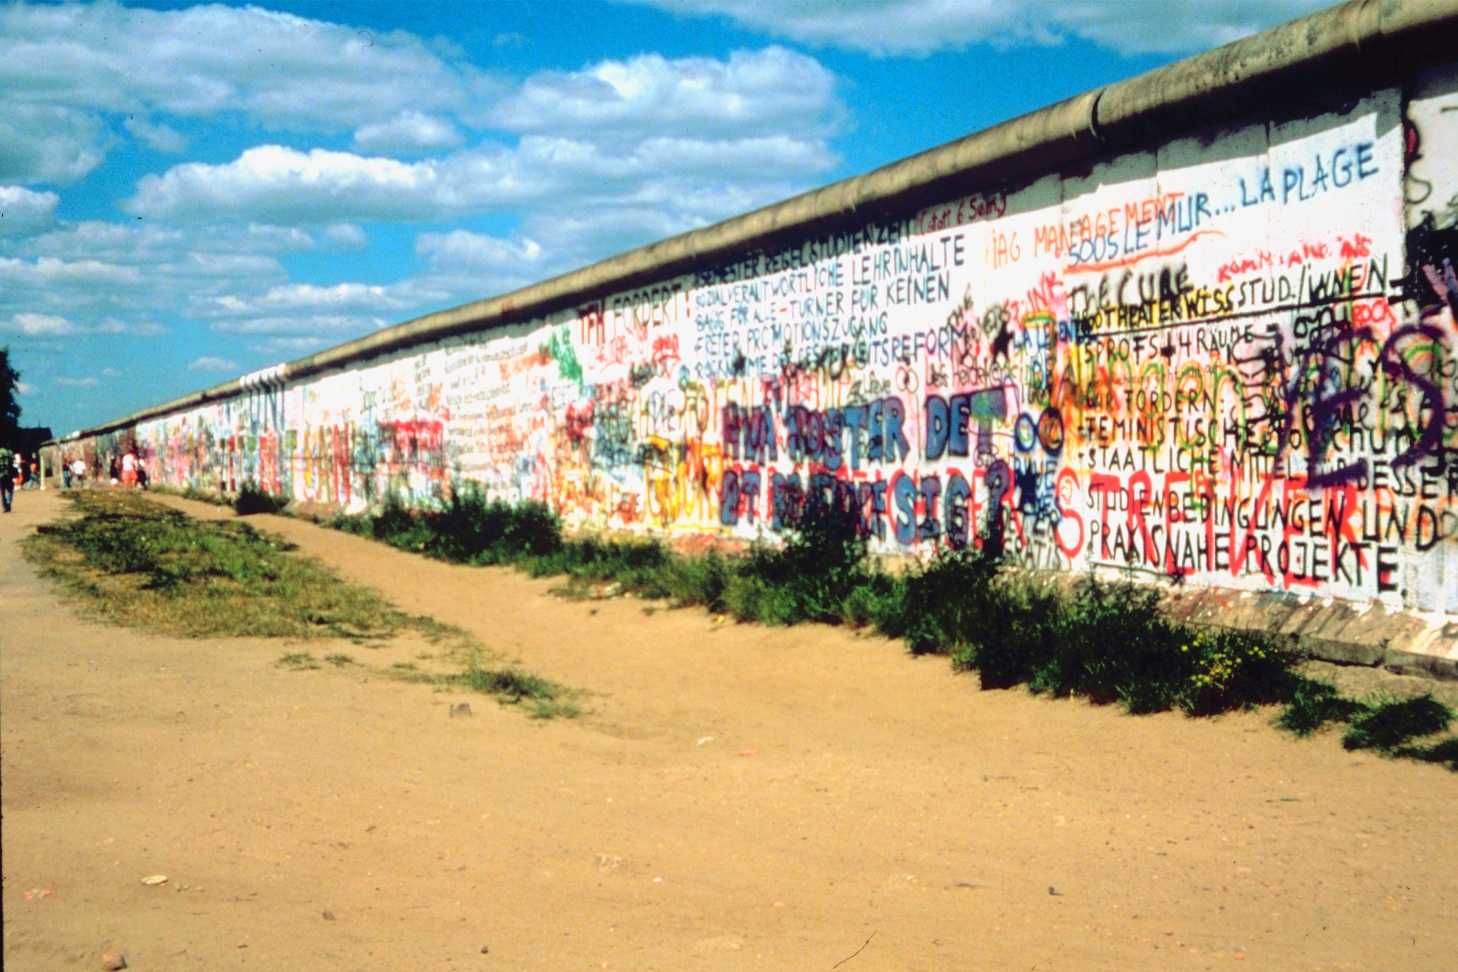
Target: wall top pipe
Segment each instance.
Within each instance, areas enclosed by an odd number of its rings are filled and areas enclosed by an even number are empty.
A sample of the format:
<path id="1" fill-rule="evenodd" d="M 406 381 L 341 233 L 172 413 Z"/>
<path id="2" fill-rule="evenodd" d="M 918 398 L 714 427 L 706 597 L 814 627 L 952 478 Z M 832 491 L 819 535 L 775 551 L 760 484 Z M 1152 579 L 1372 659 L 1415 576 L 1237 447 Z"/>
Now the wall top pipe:
<path id="1" fill-rule="evenodd" d="M 657 277 L 676 275 L 731 251 L 763 249 L 784 238 L 908 209 L 956 186 L 963 192 L 1138 144 L 1151 138 L 1230 120 L 1254 104 L 1290 100 L 1291 93 L 1395 81 L 1451 52 L 1458 29 L 1458 0 L 1354 0 L 1135 77 L 1107 85 L 874 170 L 719 223 L 662 240 L 512 292 L 419 317 L 320 352 L 168 401 L 55 441 L 102 433 L 257 388 L 336 369 L 358 359 L 393 352 L 413 345 L 537 316 Z"/>

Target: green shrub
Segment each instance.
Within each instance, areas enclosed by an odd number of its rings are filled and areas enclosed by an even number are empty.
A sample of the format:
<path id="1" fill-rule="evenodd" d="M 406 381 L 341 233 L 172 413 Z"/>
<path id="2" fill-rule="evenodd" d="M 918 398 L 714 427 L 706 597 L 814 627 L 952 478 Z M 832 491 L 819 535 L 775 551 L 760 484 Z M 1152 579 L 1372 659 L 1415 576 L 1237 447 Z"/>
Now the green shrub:
<path id="1" fill-rule="evenodd" d="M 846 597 L 842 606 L 842 619 L 846 624 L 857 627 L 870 625 L 889 637 L 901 637 L 905 631 L 907 581 L 904 576 L 893 575 L 881 570 L 872 570 Z"/>
<path id="2" fill-rule="evenodd" d="M 730 576 L 724 594 L 725 609 L 739 620 L 754 621 L 770 625 L 790 625 L 807 619 L 802 595 L 791 587 L 769 579 L 759 573 L 740 570 Z"/>
<path id="3" fill-rule="evenodd" d="M 976 667 L 983 688 L 1004 688 L 1030 681 L 1054 654 L 1062 620 L 1063 598 L 1051 582 L 1021 575 L 1008 574 L 998 578 L 984 596 L 986 601 L 981 628 L 972 632 L 953 653 L 954 668 Z"/>
<path id="4" fill-rule="evenodd" d="M 251 480 L 244 482 L 233 502 L 233 509 L 240 515 L 249 515 L 263 513 L 279 513 L 287 504 L 288 500 L 284 497 L 271 495 Z"/>
<path id="5" fill-rule="evenodd" d="M 720 613 L 725 610 L 725 594 L 731 574 L 731 564 L 717 551 L 711 550 L 701 556 L 672 556 L 661 571 L 660 582 L 668 595 L 680 606 L 702 605 L 711 612 Z"/>
<path id="6" fill-rule="evenodd" d="M 736 564 L 725 593 L 726 608 L 741 620 L 757 620 L 773 624 L 788 624 L 803 621 L 840 622 L 844 617 L 846 599 L 872 574 L 867 562 L 867 543 L 857 512 L 826 503 L 813 503 L 796 514 L 779 548 L 758 544 Z"/>
<path id="7" fill-rule="evenodd" d="M 1290 671 L 1297 660 L 1295 653 L 1277 646 L 1264 638 L 1242 632 L 1206 629 L 1195 632 L 1181 647 L 1181 653 L 1193 655 L 1192 670 L 1182 673 L 1183 683 L 1176 696 L 1177 705 L 1190 715 L 1204 715 L 1252 705 L 1282 701 L 1292 696 L 1294 677 Z"/>
<path id="8" fill-rule="evenodd" d="M 942 550 L 929 564 L 907 576 L 902 612 L 899 621 L 901 631 L 913 653 L 940 651 L 949 652 L 979 644 L 985 637 L 997 634 L 996 615 L 999 606 L 992 586 L 1002 568 L 998 559 L 980 550 Z"/>
<path id="9" fill-rule="evenodd" d="M 1292 674 L 1289 680 L 1284 709 L 1276 721 L 1277 726 L 1298 736 L 1309 736 L 1330 722 L 1347 722 L 1367 709 L 1358 702 L 1342 697 L 1336 687 L 1332 684 Z"/>

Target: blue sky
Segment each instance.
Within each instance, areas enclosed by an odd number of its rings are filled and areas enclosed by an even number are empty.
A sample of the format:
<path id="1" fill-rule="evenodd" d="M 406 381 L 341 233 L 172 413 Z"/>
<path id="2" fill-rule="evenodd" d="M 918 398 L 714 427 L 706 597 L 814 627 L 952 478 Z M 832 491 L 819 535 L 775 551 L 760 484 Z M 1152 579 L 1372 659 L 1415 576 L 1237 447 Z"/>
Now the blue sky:
<path id="1" fill-rule="evenodd" d="M 22 374 L 22 421 L 64 433 L 441 308 L 496 294 L 904 157 L 1084 90 L 1239 37 L 1324 6 L 1308 0 L 1028 0 L 1018 3 L 942 0 L 495 0 L 474 4 L 340 0 L 239 6 L 169 3 L 0 5 L 0 342 Z"/>

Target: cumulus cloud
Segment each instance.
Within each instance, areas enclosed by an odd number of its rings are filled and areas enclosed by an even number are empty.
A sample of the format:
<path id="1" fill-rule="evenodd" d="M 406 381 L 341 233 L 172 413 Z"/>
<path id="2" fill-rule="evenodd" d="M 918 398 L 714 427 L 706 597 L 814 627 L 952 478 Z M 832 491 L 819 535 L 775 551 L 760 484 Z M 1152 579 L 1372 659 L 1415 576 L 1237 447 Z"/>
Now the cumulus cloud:
<path id="1" fill-rule="evenodd" d="M 78 333 L 79 329 L 68 320 L 60 316 L 29 312 L 13 314 L 8 321 L 0 322 L 0 329 L 34 337 L 66 336 Z"/>
<path id="2" fill-rule="evenodd" d="M 334 314 L 300 313 L 292 315 L 245 317 L 234 320 L 219 320 L 211 325 L 212 330 L 225 333 L 278 335 L 290 336 L 290 340 L 302 340 L 306 337 L 316 340 L 338 341 L 354 334 L 361 334 L 388 326 L 393 322 L 390 318 L 357 314 Z"/>
<path id="3" fill-rule="evenodd" d="M 1068 3 L 1063 0 L 1023 0 L 1019 3 L 959 2 L 952 0 L 785 0 L 773 4 L 755 0 L 637 0 L 643 3 L 679 13 L 725 16 L 748 27 L 811 44 L 839 47 L 879 54 L 925 54 L 985 42 L 1001 46 L 1056 43 L 1077 36 L 1126 54 L 1187 52 L 1222 44 L 1329 5 L 1326 0 L 1166 0 L 1160 3 L 1101 0 Z"/>
<path id="4" fill-rule="evenodd" d="M 63 316 L 33 312 L 20 312 L 12 315 L 6 320 L 0 320 L 0 330 L 13 332 L 29 337 L 47 337 L 74 336 L 88 334 L 128 334 L 146 336 L 153 336 L 165 332 L 162 327 L 152 322 L 131 323 L 112 317 L 105 318 L 97 323 L 88 325 L 78 324 Z"/>
<path id="5" fill-rule="evenodd" d="M 0 88 L 18 100 L 113 112 L 150 111 L 188 117 L 235 111 L 264 126 L 334 131 L 383 121 L 409 109 L 435 111 L 465 108 L 498 89 L 500 84 L 469 65 L 447 61 L 420 38 L 402 31 L 374 32 L 255 7 L 198 6 L 172 11 L 138 9 L 107 2 L 89 5 L 38 6 L 12 5 L 0 9 L 0 35 L 7 38 L 5 59 L 0 59 Z"/>
<path id="6" fill-rule="evenodd" d="M 410 153 L 455 147 L 465 141 L 459 131 L 447 121 L 415 110 L 403 111 L 390 120 L 360 127 L 354 134 L 354 144 L 364 151 Z"/>
<path id="7" fill-rule="evenodd" d="M 325 227 L 322 235 L 329 245 L 340 250 L 356 250 L 363 249 L 369 240 L 364 230 L 356 224 L 350 223 L 335 223 Z"/>
<path id="8" fill-rule="evenodd" d="M 206 355 L 194 359 L 188 365 L 189 371 L 202 371 L 223 372 L 238 371 L 238 366 L 234 361 L 216 356 Z"/>
<path id="9" fill-rule="evenodd" d="M 136 194 L 123 204 L 126 211 L 156 219 L 191 221 L 248 215 L 275 221 L 319 222 L 342 218 L 407 219 L 428 217 L 450 201 L 450 191 L 443 183 L 440 164 L 434 161 L 407 163 L 388 158 L 317 149 L 305 153 L 275 144 L 249 149 L 232 162 L 219 165 L 188 163 L 174 167 L 160 175 L 147 175 L 138 184 Z M 429 211 L 422 214 L 421 205 L 429 205 Z"/>
<path id="10" fill-rule="evenodd" d="M 504 128 L 518 132 L 611 131 L 616 137 L 637 139 L 651 132 L 671 131 L 680 136 L 782 130 L 787 134 L 823 132 L 837 124 L 834 75 L 811 57 L 777 46 L 758 51 L 736 51 L 725 60 L 695 57 L 671 60 L 655 53 L 623 61 L 608 60 L 576 72 L 542 72 L 527 79 L 519 89 L 499 104 L 492 119 Z"/>
<path id="11" fill-rule="evenodd" d="M 469 271 L 498 270 L 503 267 L 517 268 L 524 263 L 535 263 L 542 258 L 542 247 L 531 239 L 517 241 L 460 230 L 442 234 L 433 233 L 421 234 L 416 241 L 416 252 L 426 257 L 434 267 Z"/>
<path id="12" fill-rule="evenodd" d="M 80 283 L 126 284 L 140 280 L 139 268 L 91 259 L 65 260 L 48 257 L 28 260 L 0 257 L 0 281 L 21 285 L 56 285 Z"/>
<path id="13" fill-rule="evenodd" d="M 362 310 L 399 310 L 407 304 L 393 294 L 390 287 L 357 283 L 340 283 L 329 287 L 310 284 L 292 284 L 273 287 L 258 296 L 246 299 L 234 297 L 222 298 L 212 302 L 218 312 L 229 314 L 255 314 L 266 311 L 339 309 Z"/>
<path id="14" fill-rule="evenodd" d="M 99 119 L 93 115 L 58 105 L 25 104 L 6 96 L 4 80 L 0 78 L 0 182 L 69 184 L 90 173 L 104 158 L 110 139 Z M 7 60 L 0 56 L 0 71 Z"/>
<path id="15" fill-rule="evenodd" d="M 727 199 L 747 186 L 800 189 L 838 162 L 828 142 L 844 116 L 833 75 L 814 59 L 776 46 L 765 50 L 736 52 L 723 59 L 644 57 L 598 63 L 578 72 L 543 72 L 529 78 L 493 113 L 492 122 L 517 134 L 516 144 L 484 143 L 412 162 L 385 154 L 258 145 L 221 164 L 190 162 L 142 178 L 123 209 L 155 221 L 212 222 L 248 219 L 297 225 L 373 220 L 418 221 L 466 216 L 513 207 L 562 209 L 565 199 L 584 207 L 611 204 L 655 184 L 670 184 L 675 191 L 664 199 L 676 229 L 698 224 L 673 201 L 683 193 L 717 195 L 726 201 L 712 213 L 718 219 L 735 212 Z M 442 130 L 423 112 L 409 111 L 356 131 L 355 142 L 362 150 L 408 140 L 446 142 L 456 129 Z"/>
<path id="16" fill-rule="evenodd" d="M 188 145 L 187 138 L 174 129 L 164 124 L 155 124 L 141 118 L 129 116 L 123 123 L 125 128 L 142 143 L 157 151 L 170 154 L 177 154 L 185 151 Z"/>
<path id="17" fill-rule="evenodd" d="M 53 221 L 55 208 L 59 202 L 59 196 L 52 192 L 36 192 L 21 187 L 0 185 L 0 238 L 27 236 L 49 227 Z"/>
<path id="18" fill-rule="evenodd" d="M 326 338 L 315 335 L 311 336 L 270 337 L 248 347 L 252 351 L 268 355 L 302 355 L 325 347 L 328 342 Z"/>
<path id="19" fill-rule="evenodd" d="M 833 167 L 836 157 L 824 141 L 779 133 L 771 136 L 712 140 L 686 137 L 655 137 L 636 142 L 619 153 L 606 153 L 592 142 L 560 137 L 528 136 L 515 149 L 487 148 L 413 163 L 318 149 L 306 153 L 275 145 L 256 147 L 225 164 L 188 163 L 142 179 L 122 208 L 136 215 L 181 222 L 221 220 L 249 216 L 274 221 L 317 222 L 364 219 L 410 221 L 469 215 L 501 207 L 572 199 L 585 206 L 608 190 L 616 193 L 649 183 L 701 180 L 695 187 L 741 185 L 808 177 Z M 719 209 L 721 217 L 735 211 L 726 206 Z"/>

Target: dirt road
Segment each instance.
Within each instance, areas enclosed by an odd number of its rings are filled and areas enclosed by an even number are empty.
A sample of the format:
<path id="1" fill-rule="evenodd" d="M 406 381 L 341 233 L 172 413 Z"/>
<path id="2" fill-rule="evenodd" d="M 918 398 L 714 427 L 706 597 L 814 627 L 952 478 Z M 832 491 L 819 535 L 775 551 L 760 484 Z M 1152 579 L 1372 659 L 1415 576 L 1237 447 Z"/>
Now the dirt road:
<path id="1" fill-rule="evenodd" d="M 1269 712 L 1198 721 L 1172 715 L 1130 719 L 1113 710 L 979 689 L 939 658 L 912 659 L 895 643 L 829 628 L 769 629 L 716 622 L 700 610 L 644 612 L 642 601 L 561 602 L 511 570 L 449 567 L 290 519 L 255 517 L 354 580 L 384 590 L 399 605 L 464 627 L 532 671 L 589 691 L 583 718 L 542 723 L 475 696 L 472 719 L 447 717 L 456 696 L 346 670 L 285 671 L 280 641 L 182 641 L 81 623 L 17 555 L 16 539 L 62 507 L 54 493 L 23 493 L 0 525 L 0 745 L 3 749 L 4 953 L 6 970 L 96 968 L 103 948 L 123 950 L 132 969 L 808 970 L 1087 969 L 1450 969 L 1458 965 L 1458 777 L 1440 768 L 1345 753 L 1333 737 L 1294 742 L 1268 727 Z M 169 501 L 206 516 L 227 511 Z"/>

